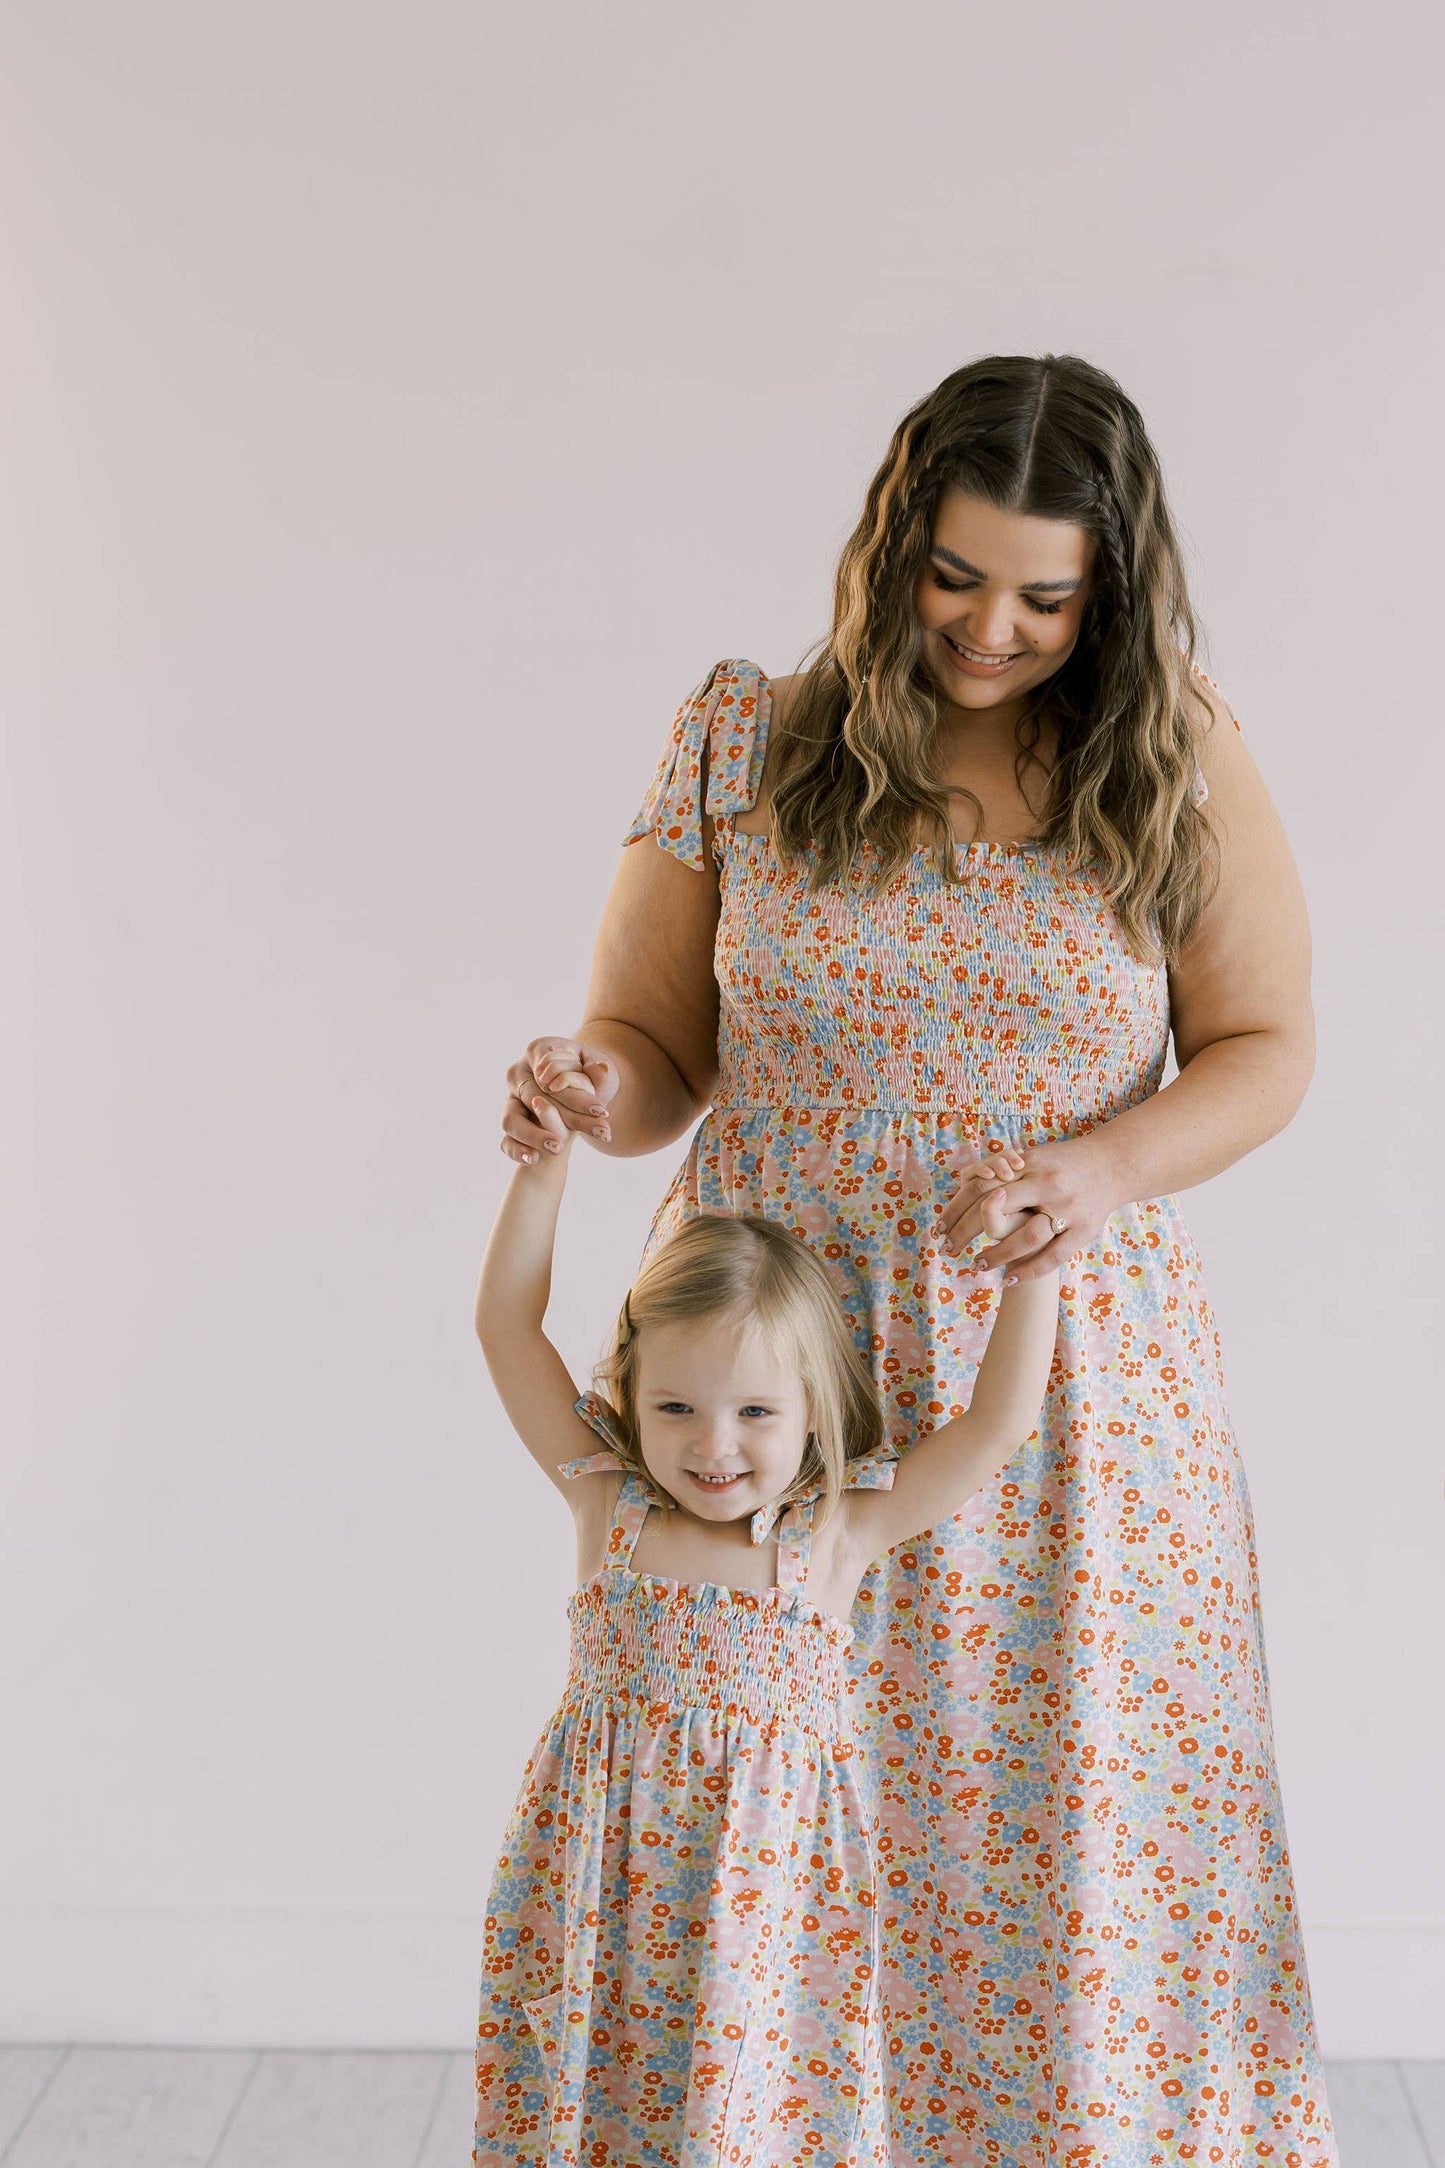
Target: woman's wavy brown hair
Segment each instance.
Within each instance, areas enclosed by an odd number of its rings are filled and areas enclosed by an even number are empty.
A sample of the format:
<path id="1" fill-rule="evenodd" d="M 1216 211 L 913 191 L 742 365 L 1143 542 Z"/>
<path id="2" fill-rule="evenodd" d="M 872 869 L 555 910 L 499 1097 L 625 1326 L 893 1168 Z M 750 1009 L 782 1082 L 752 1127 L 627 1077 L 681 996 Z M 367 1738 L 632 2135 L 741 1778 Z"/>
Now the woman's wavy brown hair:
<path id="1" fill-rule="evenodd" d="M 947 799 L 929 763 L 939 704 L 924 664 L 916 591 L 931 551 L 936 510 L 944 490 L 958 488 L 1001 509 L 1078 524 L 1095 539 L 1090 594 L 1076 647 L 1060 670 L 1037 689 L 1019 724 L 1019 776 L 1032 761 L 1045 711 L 1056 725 L 1059 743 L 1039 840 L 1075 864 L 1096 867 L 1130 945 L 1143 956 L 1176 956 L 1210 896 L 1215 872 L 1214 833 L 1194 797 L 1198 741 L 1211 716 L 1194 671 L 1195 625 L 1160 467 L 1138 409 L 1110 376 L 1073 356 L 983 358 L 951 374 L 900 422 L 837 568 L 833 629 L 796 687 L 772 806 L 772 834 L 780 854 L 811 856 L 814 885 L 841 880 L 862 851 L 878 882 L 896 873 L 924 834 L 946 879 L 967 877 L 954 847 Z"/>

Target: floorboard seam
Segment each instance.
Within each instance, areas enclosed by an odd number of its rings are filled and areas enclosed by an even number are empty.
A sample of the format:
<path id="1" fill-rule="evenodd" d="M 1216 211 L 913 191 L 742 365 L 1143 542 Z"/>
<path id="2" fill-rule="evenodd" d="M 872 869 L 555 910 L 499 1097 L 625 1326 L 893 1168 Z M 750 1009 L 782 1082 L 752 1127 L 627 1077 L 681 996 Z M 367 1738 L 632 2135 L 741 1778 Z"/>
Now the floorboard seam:
<path id="1" fill-rule="evenodd" d="M 1420 2139 L 1423 2153 L 1426 2161 L 1433 2164 L 1439 2159 L 1434 2138 L 1423 2126 L 1412 2089 L 1403 2066 L 1397 2061 L 1394 2068 L 1412 2120 Z"/>
<path id="2" fill-rule="evenodd" d="M 3 2162 L 10 2159 L 17 2141 L 28 2127 L 59 2073 L 69 2058 L 72 2051 L 69 2046 L 64 2046 L 59 2054 L 51 2070 L 38 2090 L 0 2157 L 0 2168 L 3 2168 Z"/>
<path id="3" fill-rule="evenodd" d="M 262 2051 L 257 2050 L 252 2053 L 251 2063 L 241 2083 L 206 2162 L 206 2168 L 213 2168 L 257 2073 L 262 2059 Z"/>

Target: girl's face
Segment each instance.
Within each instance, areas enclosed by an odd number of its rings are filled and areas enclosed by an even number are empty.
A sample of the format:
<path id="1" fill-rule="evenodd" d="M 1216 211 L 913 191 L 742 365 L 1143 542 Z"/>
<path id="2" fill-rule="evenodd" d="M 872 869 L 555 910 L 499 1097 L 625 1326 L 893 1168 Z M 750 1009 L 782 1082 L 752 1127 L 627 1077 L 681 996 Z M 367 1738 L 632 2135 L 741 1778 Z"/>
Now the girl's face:
<path id="1" fill-rule="evenodd" d="M 688 1512 L 706 1522 L 725 1523 L 745 1517 L 785 1492 L 797 1476 L 806 1447 L 809 1424 L 805 1391 L 795 1375 L 757 1333 L 740 1332 L 736 1322 L 723 1319 L 649 1326 L 639 1336 L 636 1401 L 642 1456 L 651 1477 Z"/>
<path id="2" fill-rule="evenodd" d="M 1058 672 L 1076 645 L 1088 597 L 1095 545 L 1085 529 L 1075 523 L 1002 510 L 957 488 L 943 493 L 935 518 L 931 555 L 917 585 L 917 610 L 923 630 L 923 660 L 940 694 L 956 708 L 977 712 L 1004 707 Z"/>

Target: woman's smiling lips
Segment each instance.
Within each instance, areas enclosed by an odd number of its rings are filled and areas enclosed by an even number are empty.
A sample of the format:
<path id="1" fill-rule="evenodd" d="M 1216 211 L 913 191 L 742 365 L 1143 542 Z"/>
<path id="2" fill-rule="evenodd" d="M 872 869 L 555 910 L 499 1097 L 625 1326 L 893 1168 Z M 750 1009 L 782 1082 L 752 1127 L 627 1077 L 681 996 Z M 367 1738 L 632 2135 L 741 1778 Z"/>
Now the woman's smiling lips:
<path id="1" fill-rule="evenodd" d="M 967 675 L 978 677 L 997 677 L 1021 657 L 1021 650 L 994 657 L 969 648 L 945 633 L 942 636 L 954 666 Z"/>

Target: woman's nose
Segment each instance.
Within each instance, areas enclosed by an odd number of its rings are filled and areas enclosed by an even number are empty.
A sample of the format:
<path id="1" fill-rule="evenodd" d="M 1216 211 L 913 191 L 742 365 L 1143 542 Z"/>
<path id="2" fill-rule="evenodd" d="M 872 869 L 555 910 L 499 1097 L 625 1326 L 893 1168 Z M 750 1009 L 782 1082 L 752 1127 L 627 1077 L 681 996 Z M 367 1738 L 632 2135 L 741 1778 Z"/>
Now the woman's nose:
<path id="1" fill-rule="evenodd" d="M 1013 613 L 1006 597 L 989 598 L 985 596 L 977 599 L 967 619 L 969 644 L 991 654 L 1011 652 L 1016 643 Z"/>

